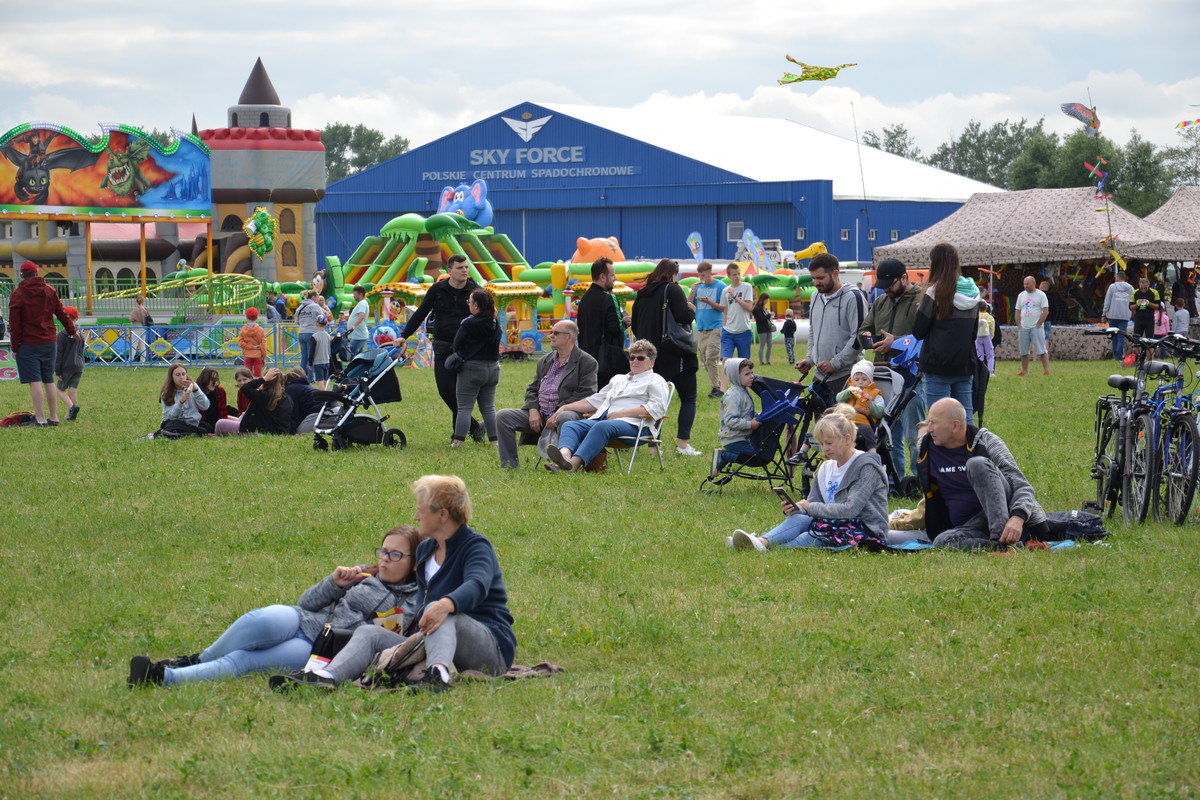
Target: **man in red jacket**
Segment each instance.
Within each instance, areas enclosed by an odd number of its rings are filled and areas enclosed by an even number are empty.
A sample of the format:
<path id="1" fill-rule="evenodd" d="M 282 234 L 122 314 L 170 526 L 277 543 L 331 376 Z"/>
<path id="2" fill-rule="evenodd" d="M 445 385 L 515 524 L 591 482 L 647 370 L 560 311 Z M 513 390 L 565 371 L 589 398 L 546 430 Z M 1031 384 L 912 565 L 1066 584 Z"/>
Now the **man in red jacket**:
<path id="1" fill-rule="evenodd" d="M 19 379 L 22 384 L 29 384 L 37 425 L 58 425 L 57 397 L 54 386 L 54 379 L 57 333 L 53 319 L 58 317 L 69 336 L 78 336 L 75 325 L 66 312 L 56 292 L 39 274 L 38 264 L 26 260 L 20 267 L 21 282 L 11 295 L 9 303 L 11 348 L 16 358 Z M 46 418 L 43 397 L 48 402 L 50 418 Z"/>

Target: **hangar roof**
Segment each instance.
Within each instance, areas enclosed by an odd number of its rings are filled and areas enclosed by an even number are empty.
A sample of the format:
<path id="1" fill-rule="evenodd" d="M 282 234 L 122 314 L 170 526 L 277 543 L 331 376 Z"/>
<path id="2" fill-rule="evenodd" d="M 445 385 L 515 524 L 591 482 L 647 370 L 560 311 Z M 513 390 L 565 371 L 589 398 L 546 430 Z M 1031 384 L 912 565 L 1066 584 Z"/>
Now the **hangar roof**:
<path id="1" fill-rule="evenodd" d="M 914 200 L 964 202 L 976 193 L 1004 191 L 996 187 L 895 155 L 785 119 L 727 115 L 675 114 L 632 109 L 550 103 L 537 103 L 542 107 L 758 181 L 832 180 L 834 199 Z"/>

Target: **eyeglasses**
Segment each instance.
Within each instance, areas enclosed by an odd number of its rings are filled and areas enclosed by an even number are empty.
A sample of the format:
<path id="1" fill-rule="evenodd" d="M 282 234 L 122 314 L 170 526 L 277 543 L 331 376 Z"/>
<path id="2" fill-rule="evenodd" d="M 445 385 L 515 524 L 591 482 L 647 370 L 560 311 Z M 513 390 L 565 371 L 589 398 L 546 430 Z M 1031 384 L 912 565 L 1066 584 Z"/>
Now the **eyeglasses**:
<path id="1" fill-rule="evenodd" d="M 642 355 L 628 354 L 628 361 L 649 361 L 650 357 L 646 355 Z"/>
<path id="2" fill-rule="evenodd" d="M 561 335 L 570 335 L 572 332 L 565 330 L 556 330 L 552 329 L 548 334 L 552 336 Z"/>
<path id="3" fill-rule="evenodd" d="M 377 556 L 390 562 L 395 562 L 400 561 L 412 555 L 398 551 L 391 551 L 376 547 L 375 552 Z"/>

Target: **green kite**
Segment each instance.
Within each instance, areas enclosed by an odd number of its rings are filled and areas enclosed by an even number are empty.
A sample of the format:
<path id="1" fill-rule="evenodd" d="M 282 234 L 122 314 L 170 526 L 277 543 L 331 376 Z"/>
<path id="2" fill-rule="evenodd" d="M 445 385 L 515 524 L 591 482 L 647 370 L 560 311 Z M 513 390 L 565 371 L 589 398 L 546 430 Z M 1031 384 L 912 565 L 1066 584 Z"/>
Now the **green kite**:
<path id="1" fill-rule="evenodd" d="M 854 63 L 843 64 L 837 67 L 825 67 L 813 66 L 797 60 L 789 55 L 786 55 L 787 60 L 802 67 L 800 75 L 787 72 L 777 81 L 781 85 L 810 80 L 826 81 L 836 77 L 841 69 L 858 65 Z"/>

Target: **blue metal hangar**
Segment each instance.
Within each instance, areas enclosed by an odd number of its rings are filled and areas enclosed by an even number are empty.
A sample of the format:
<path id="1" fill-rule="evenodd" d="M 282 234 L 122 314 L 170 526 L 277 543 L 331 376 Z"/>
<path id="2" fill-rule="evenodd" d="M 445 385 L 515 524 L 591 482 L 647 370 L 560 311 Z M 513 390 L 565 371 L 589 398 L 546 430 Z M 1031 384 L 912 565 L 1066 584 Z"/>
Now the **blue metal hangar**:
<path id="1" fill-rule="evenodd" d="M 870 261 L 873 247 L 898 241 L 947 217 L 974 193 L 1001 190 L 783 119 L 736 116 L 672 116 L 639 110 L 570 105 L 522 103 L 330 185 L 316 209 L 318 253 L 345 258 L 389 220 L 405 213 L 435 214 L 442 190 L 484 179 L 494 213 L 493 228 L 509 237 L 531 264 L 568 259 L 576 249 L 576 238 L 617 237 L 627 259 L 690 258 L 685 239 L 694 230 L 701 234 L 707 259 L 732 259 L 745 227 L 763 239 L 779 239 L 782 249 L 798 251 L 819 240 L 842 261 Z"/>

